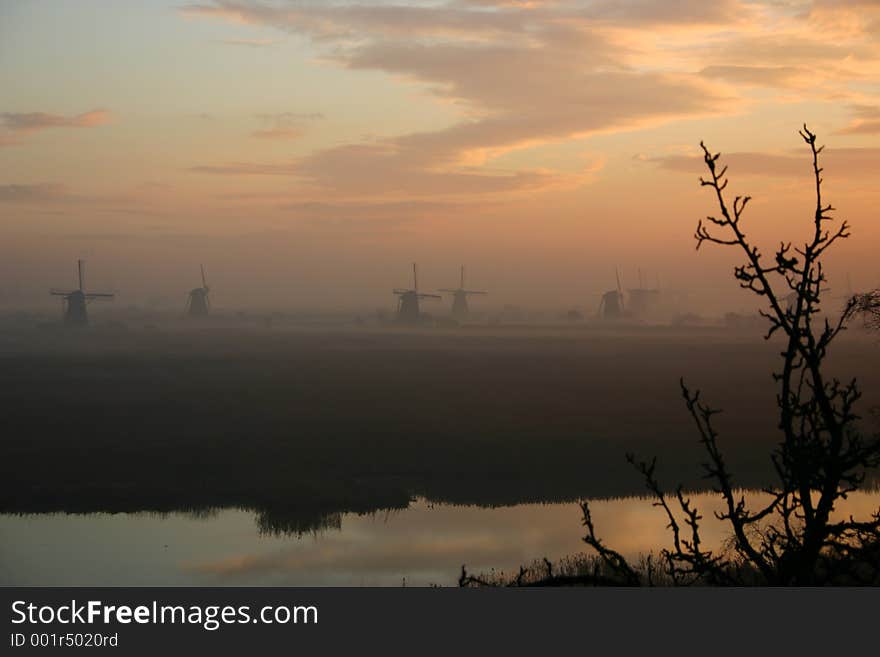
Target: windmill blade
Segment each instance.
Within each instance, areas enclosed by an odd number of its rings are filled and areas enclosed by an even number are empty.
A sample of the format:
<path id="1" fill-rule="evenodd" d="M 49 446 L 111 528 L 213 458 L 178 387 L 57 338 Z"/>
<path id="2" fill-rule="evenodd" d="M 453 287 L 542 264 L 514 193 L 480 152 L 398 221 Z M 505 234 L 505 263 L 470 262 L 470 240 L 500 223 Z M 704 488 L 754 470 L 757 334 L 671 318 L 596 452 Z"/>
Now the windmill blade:
<path id="1" fill-rule="evenodd" d="M 487 295 L 488 293 L 487 291 L 483 291 L 467 290 L 462 289 L 461 292 L 462 292 L 469 295 Z"/>
<path id="2" fill-rule="evenodd" d="M 437 290 L 438 292 L 453 293 L 453 294 L 458 292 L 459 290 L 458 289 L 442 288 Z"/>
<path id="3" fill-rule="evenodd" d="M 417 263 L 414 262 L 413 265 L 414 287 L 414 291 L 418 292 L 418 280 L 417 267 Z"/>
<path id="4" fill-rule="evenodd" d="M 59 296 L 69 296 L 73 294 L 77 290 L 64 290 L 52 288 L 49 292 L 50 295 Z"/>
<path id="5" fill-rule="evenodd" d="M 619 305 L 622 312 L 624 308 L 624 299 L 622 287 L 619 274 L 619 269 L 617 268 L 615 269 L 617 284 L 617 289 L 619 297 Z"/>
<path id="6" fill-rule="evenodd" d="M 207 281 L 206 283 L 206 278 L 205 269 L 203 265 L 200 265 L 202 283 L 202 287 L 207 290 L 208 288 Z"/>
<path id="7" fill-rule="evenodd" d="M 113 293 L 86 293 L 84 297 L 88 299 L 101 298 L 112 298 L 116 295 Z"/>
<path id="8" fill-rule="evenodd" d="M 460 280 L 460 286 L 463 290 L 464 286 L 465 274 L 465 270 L 464 265 L 461 265 Z"/>
<path id="9" fill-rule="evenodd" d="M 394 288 L 393 290 L 393 294 L 399 295 L 403 295 L 408 294 L 415 292 L 415 290 L 410 289 Z"/>
<path id="10" fill-rule="evenodd" d="M 78 264 L 78 277 L 79 289 L 80 291 L 84 290 L 84 271 L 83 273 L 84 263 L 80 258 L 77 262 Z"/>
<path id="11" fill-rule="evenodd" d="M 419 299 L 420 298 L 427 298 L 442 299 L 441 295 L 432 294 L 420 293 L 416 293 Z"/>

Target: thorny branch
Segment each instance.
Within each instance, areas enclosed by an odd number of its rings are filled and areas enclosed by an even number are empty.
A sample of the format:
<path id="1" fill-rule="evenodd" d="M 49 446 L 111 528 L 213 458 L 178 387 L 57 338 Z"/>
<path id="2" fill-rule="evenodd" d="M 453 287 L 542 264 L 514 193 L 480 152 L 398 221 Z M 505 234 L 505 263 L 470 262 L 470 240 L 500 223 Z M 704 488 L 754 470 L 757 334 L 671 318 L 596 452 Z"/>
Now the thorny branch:
<path id="1" fill-rule="evenodd" d="M 696 427 L 707 458 L 703 469 L 724 501 L 725 511 L 715 515 L 732 529 L 732 549 L 718 554 L 703 548 L 700 533 L 701 516 L 679 486 L 674 495 L 680 522 L 655 475 L 656 459 L 648 463 L 627 454 L 628 461 L 640 472 L 658 507 L 664 510 L 672 536 L 672 547 L 661 552 L 669 582 L 677 585 L 758 583 L 788 585 L 880 583 L 880 509 L 868 520 L 831 520 L 837 502 L 863 485 L 867 471 L 880 466 L 880 435 L 865 437 L 856 429 L 855 403 L 862 397 L 856 382 L 826 377 L 823 365 L 830 346 L 857 312 L 880 330 L 880 290 L 851 298 L 834 321 L 821 315 L 821 298 L 826 281 L 822 258 L 835 243 L 850 236 L 848 222 L 835 223 L 832 206 L 823 201 L 821 155 L 816 136 L 805 126 L 798 132 L 810 151 L 815 200 L 809 240 L 799 247 L 783 240 L 769 261 L 747 237 L 742 219 L 752 197 L 736 195 L 731 203 L 727 198 L 727 167 L 719 165 L 720 156 L 701 144 L 708 176 L 699 183 L 712 191 L 720 214 L 700 220 L 694 233 L 698 250 L 706 243 L 735 248 L 746 257 L 733 271 L 740 286 L 756 294 L 766 304 L 761 313 L 769 322 L 766 340 L 779 333 L 783 338 L 780 369 L 772 374 L 779 387 L 777 399 L 781 440 L 771 457 L 778 481 L 764 491 L 770 501 L 755 511 L 748 507 L 724 461 L 712 419 L 720 412 L 705 404 L 681 382 L 682 396 Z M 653 561 L 640 571 L 598 538 L 587 502 L 582 504 L 585 540 L 617 584 L 654 584 Z M 554 583 L 549 561 L 544 584 Z"/>
<path id="2" fill-rule="evenodd" d="M 779 331 L 785 338 L 781 369 L 773 375 L 780 387 L 778 399 L 782 440 L 772 457 L 779 484 L 764 491 L 771 499 L 762 509 L 750 510 L 742 494 L 738 495 L 720 449 L 712 418 L 719 412 L 706 405 L 681 382 L 682 393 L 708 459 L 703 468 L 725 503 L 725 511 L 716 516 L 733 530 L 733 555 L 714 555 L 699 546 L 699 516 L 679 489 L 676 495 L 692 539 L 683 540 L 681 528 L 654 476 L 655 462 L 647 464 L 628 457 L 643 476 L 648 487 L 669 520 L 673 548 L 664 552 L 674 582 L 728 583 L 736 572 L 751 571 L 770 584 L 805 584 L 834 581 L 841 575 L 853 576 L 849 561 L 880 546 L 880 510 L 872 522 L 830 521 L 836 502 L 861 486 L 867 470 L 880 464 L 880 438 L 865 439 L 856 431 L 854 406 L 861 395 L 856 383 L 824 378 L 823 363 L 829 347 L 856 312 L 869 313 L 879 305 L 876 293 L 851 299 L 833 322 L 826 318 L 819 322 L 821 294 L 826 280 L 821 257 L 838 241 L 851 235 L 847 221 L 834 226 L 833 207 L 823 201 L 821 155 L 815 134 L 805 126 L 799 133 L 811 152 L 815 199 L 810 239 L 799 248 L 782 241 L 770 261 L 765 259 L 759 248 L 749 241 L 742 221 L 751 196 L 736 196 L 730 204 L 727 195 L 727 167 L 719 165 L 720 156 L 701 144 L 708 177 L 699 179 L 702 186 L 712 189 L 720 214 L 700 221 L 694 233 L 698 249 L 706 243 L 739 249 L 746 261 L 733 270 L 739 285 L 761 297 L 768 307 L 761 313 L 769 322 L 768 339 Z M 875 558 L 872 577 L 878 578 Z M 591 528 L 591 545 L 597 542 Z"/>

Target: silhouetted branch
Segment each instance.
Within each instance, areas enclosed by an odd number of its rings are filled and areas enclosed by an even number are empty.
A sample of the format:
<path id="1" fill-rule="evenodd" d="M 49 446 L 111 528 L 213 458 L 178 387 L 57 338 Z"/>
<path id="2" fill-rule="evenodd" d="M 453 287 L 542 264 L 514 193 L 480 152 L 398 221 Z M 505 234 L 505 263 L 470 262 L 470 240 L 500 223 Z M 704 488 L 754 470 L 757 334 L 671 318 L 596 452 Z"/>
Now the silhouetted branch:
<path id="1" fill-rule="evenodd" d="M 781 241 L 771 261 L 766 261 L 758 248 L 750 243 L 743 228 L 743 215 L 752 197 L 736 196 L 730 204 L 726 197 L 728 167 L 719 165 L 720 156 L 701 144 L 708 176 L 700 179 L 701 186 L 712 189 L 720 214 L 699 221 L 694 235 L 698 249 L 706 243 L 739 249 L 746 261 L 734 268 L 734 279 L 768 304 L 760 314 L 768 320 L 767 340 L 779 331 L 785 338 L 781 369 L 772 375 L 779 385 L 778 402 L 783 440 L 771 457 L 779 485 L 765 489 L 771 501 L 758 510 L 750 510 L 742 493 L 737 497 L 733 480 L 721 453 L 712 419 L 719 411 L 706 405 L 681 382 L 682 393 L 708 459 L 703 467 L 726 505 L 716 517 L 728 523 L 733 533 L 733 548 L 743 561 L 737 563 L 702 549 L 699 530 L 701 517 L 679 488 L 675 494 L 691 538 L 685 540 L 682 529 L 655 477 L 656 460 L 638 463 L 630 454 L 627 459 L 640 471 L 656 501 L 654 505 L 664 509 L 672 536 L 672 549 L 663 552 L 672 583 L 732 583 L 738 574 L 758 572 L 766 583 L 805 584 L 838 580 L 842 572 L 859 573 L 859 580 L 877 575 L 878 562 L 865 561 L 852 568 L 852 560 L 880 553 L 880 511 L 871 522 L 829 521 L 836 502 L 862 486 L 866 470 L 880 465 L 880 437 L 866 439 L 855 430 L 855 405 L 861 394 L 854 380 L 845 384 L 835 378 L 826 380 L 822 366 L 829 348 L 857 312 L 880 324 L 880 295 L 876 292 L 852 298 L 833 322 L 825 318 L 817 325 L 826 278 L 821 258 L 837 241 L 850 237 L 849 226 L 845 220 L 834 227 L 833 207 L 823 200 L 821 155 L 816 136 L 805 126 L 799 133 L 811 152 L 815 199 L 811 239 L 800 247 Z M 585 504 L 585 523 L 590 531 L 586 540 L 611 564 L 623 570 L 620 555 L 602 544 L 597 538 Z M 874 575 L 865 572 L 868 565 L 874 566 Z"/>
<path id="2" fill-rule="evenodd" d="M 587 535 L 582 539 L 595 550 L 599 556 L 612 572 L 618 575 L 626 584 L 638 586 L 640 582 L 638 575 L 623 556 L 616 551 L 605 546 L 596 535 L 588 503 L 584 501 L 581 506 L 583 516 L 582 522 L 587 531 Z"/>
<path id="3" fill-rule="evenodd" d="M 866 327 L 871 328 L 876 330 L 880 330 L 880 288 L 867 293 L 857 295 L 850 300 L 854 306 L 853 313 L 860 315 L 863 319 Z"/>
<path id="4" fill-rule="evenodd" d="M 713 420 L 720 411 L 707 406 L 680 381 L 681 391 L 708 460 L 702 466 L 726 508 L 715 515 L 732 529 L 732 552 L 716 554 L 702 548 L 699 513 L 679 486 L 675 495 L 681 522 L 655 476 L 656 460 L 638 461 L 630 453 L 626 458 L 642 475 L 657 507 L 662 508 L 672 535 L 672 547 L 661 552 L 668 582 L 675 585 L 760 583 L 792 585 L 880 583 L 880 509 L 868 520 L 831 521 L 835 504 L 863 486 L 866 471 L 880 466 L 880 435 L 868 438 L 857 432 L 855 406 L 862 395 L 856 383 L 825 377 L 824 362 L 830 347 L 854 315 L 860 314 L 880 329 L 880 293 L 876 291 L 853 297 L 833 321 L 821 315 L 821 302 L 826 280 L 821 259 L 833 245 L 851 234 L 845 220 L 834 227 L 833 207 L 823 200 L 821 155 L 816 136 L 805 125 L 799 133 L 809 148 L 812 162 L 815 200 L 811 238 L 799 248 L 782 240 L 769 261 L 747 238 L 742 221 L 751 197 L 737 195 L 730 204 L 726 197 L 728 167 L 719 165 L 720 156 L 701 144 L 708 177 L 699 179 L 701 186 L 711 188 L 720 214 L 699 221 L 694 235 L 698 249 L 706 243 L 739 249 L 746 261 L 734 268 L 734 278 L 767 305 L 760 313 L 769 323 L 766 340 L 780 332 L 784 345 L 780 369 L 772 374 L 778 386 L 779 427 L 783 438 L 770 458 L 779 481 L 764 490 L 771 500 L 761 508 L 750 510 L 742 493 L 737 494 L 733 478 L 723 458 Z M 588 503 L 582 503 L 585 542 L 594 549 L 613 582 L 654 585 L 656 574 L 652 560 L 635 569 L 621 554 L 605 545 L 597 536 Z M 560 581 L 545 559 L 545 575 L 537 580 L 547 585 Z M 527 575 L 522 569 L 514 584 L 523 586 Z M 462 571 L 462 582 L 482 584 Z M 590 581 L 600 583 L 598 565 Z"/>

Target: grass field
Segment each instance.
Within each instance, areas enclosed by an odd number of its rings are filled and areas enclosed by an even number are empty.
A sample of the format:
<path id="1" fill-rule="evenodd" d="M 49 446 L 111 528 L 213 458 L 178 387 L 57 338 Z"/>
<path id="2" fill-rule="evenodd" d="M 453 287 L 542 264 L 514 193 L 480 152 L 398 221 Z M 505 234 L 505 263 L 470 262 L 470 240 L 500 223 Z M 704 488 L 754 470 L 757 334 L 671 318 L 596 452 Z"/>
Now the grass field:
<path id="1" fill-rule="evenodd" d="M 468 329 L 410 332 L 370 329 L 309 330 L 208 327 L 184 329 L 63 331 L 56 328 L 0 331 L 0 397 L 2 401 L 2 445 L 0 455 L 0 512 L 173 510 L 236 507 L 257 509 L 268 529 L 307 528 L 340 511 L 404 507 L 415 494 L 431 500 L 489 505 L 640 494 L 643 482 L 623 459 L 626 451 L 659 458 L 661 479 L 699 488 L 701 454 L 678 388 L 679 376 L 703 390 L 706 400 L 726 410 L 718 419 L 722 444 L 739 486 L 758 487 L 770 477 L 769 452 L 775 441 L 775 389 L 770 375 L 778 348 L 756 336 L 713 330 L 631 329 L 621 333 L 595 329 L 547 331 Z M 834 372 L 862 379 L 866 406 L 877 403 L 880 350 L 874 342 L 854 337 L 841 341 L 830 364 Z"/>

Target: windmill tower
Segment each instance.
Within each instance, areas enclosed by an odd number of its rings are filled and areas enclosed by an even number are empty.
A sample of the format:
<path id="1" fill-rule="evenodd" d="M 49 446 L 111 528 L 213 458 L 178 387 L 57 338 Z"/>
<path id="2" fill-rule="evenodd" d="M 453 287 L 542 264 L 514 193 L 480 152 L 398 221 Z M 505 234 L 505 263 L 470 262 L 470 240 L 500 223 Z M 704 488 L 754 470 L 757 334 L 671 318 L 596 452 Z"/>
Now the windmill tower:
<path id="1" fill-rule="evenodd" d="M 441 289 L 438 291 L 453 294 L 452 316 L 456 319 L 463 320 L 469 316 L 469 309 L 467 299 L 468 295 L 487 295 L 486 291 L 475 291 L 465 289 L 465 269 L 462 264 L 460 272 L 460 286 L 456 289 Z"/>
<path id="2" fill-rule="evenodd" d="M 64 323 L 71 326 L 84 326 L 88 324 L 87 303 L 97 298 L 114 298 L 114 293 L 86 293 L 84 287 L 84 262 L 80 259 L 78 263 L 78 281 L 79 287 L 75 290 L 68 290 L 50 289 L 50 295 L 62 297 L 64 312 Z"/>
<path id="3" fill-rule="evenodd" d="M 414 287 L 410 289 L 394 288 L 393 293 L 399 297 L 397 309 L 397 321 L 401 323 L 412 324 L 416 324 L 420 323 L 422 318 L 419 305 L 419 300 L 425 298 L 433 298 L 438 299 L 443 298 L 439 295 L 422 293 L 418 291 L 417 265 L 413 262 Z"/>
<path id="4" fill-rule="evenodd" d="M 188 315 L 192 317 L 203 317 L 208 315 L 210 306 L 209 299 L 209 292 L 210 288 L 207 284 L 204 266 L 202 264 L 201 271 L 202 286 L 189 291 L 186 310 Z"/>
<path id="5" fill-rule="evenodd" d="M 602 295 L 598 311 L 599 316 L 603 319 L 608 320 L 615 320 L 619 319 L 623 316 L 624 308 L 624 297 L 619 275 L 619 271 L 616 270 L 617 289 L 606 292 Z"/>
<path id="6" fill-rule="evenodd" d="M 634 289 L 629 289 L 630 299 L 630 310 L 633 315 L 637 317 L 642 317 L 655 311 L 660 300 L 659 279 L 658 279 L 656 288 L 648 288 L 641 267 L 638 269 L 639 287 Z"/>

